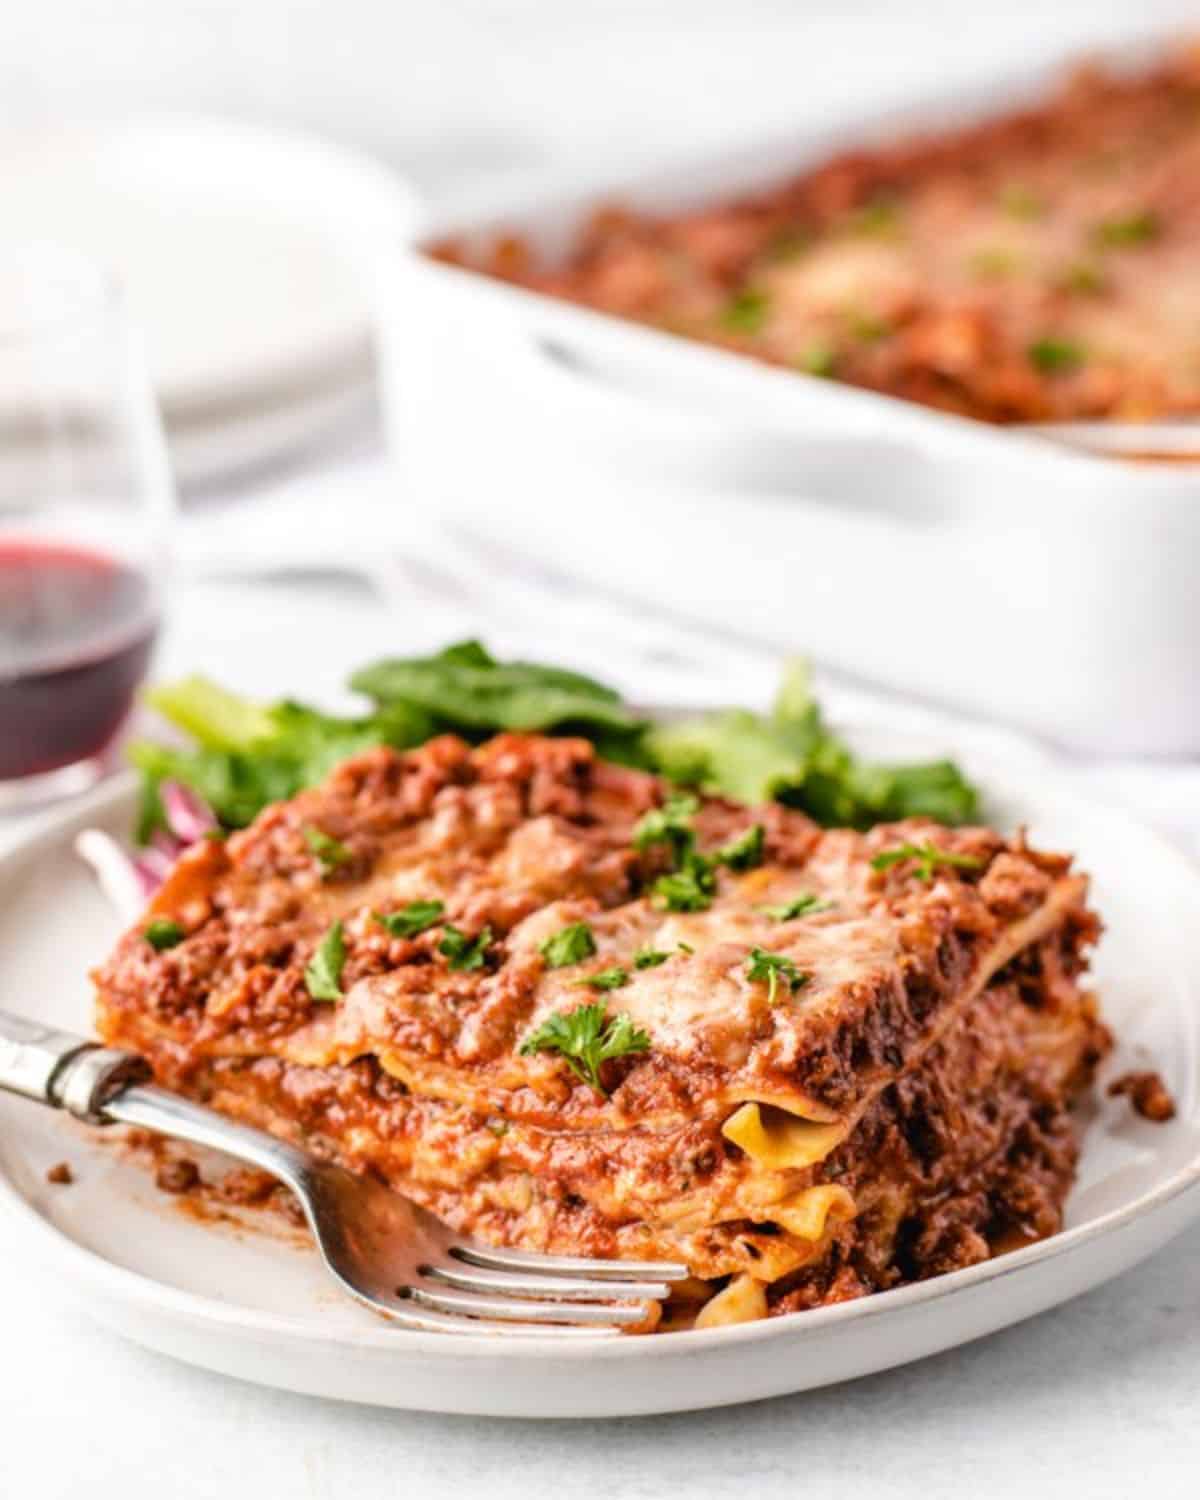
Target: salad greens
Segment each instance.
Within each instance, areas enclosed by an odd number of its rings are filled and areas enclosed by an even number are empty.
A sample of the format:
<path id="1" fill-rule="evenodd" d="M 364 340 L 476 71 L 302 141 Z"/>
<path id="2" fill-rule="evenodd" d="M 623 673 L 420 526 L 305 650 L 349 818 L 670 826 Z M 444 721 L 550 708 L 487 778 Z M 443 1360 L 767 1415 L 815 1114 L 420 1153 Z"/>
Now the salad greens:
<path id="1" fill-rule="evenodd" d="M 399 704 L 429 713 L 442 729 L 491 733 L 497 731 L 540 732 L 562 728 L 596 729 L 631 735 L 641 728 L 639 719 L 622 704 L 618 692 L 586 676 L 560 668 L 524 662 L 498 663 L 478 641 L 467 641 L 449 647 L 429 658 L 387 659 L 357 671 L 350 679 L 350 687 L 383 705 Z"/>
<path id="2" fill-rule="evenodd" d="M 790 664 L 771 713 L 730 710 L 669 722 L 650 722 L 626 706 L 614 690 L 580 673 L 532 662 L 498 662 L 478 641 L 464 641 L 427 657 L 385 659 L 356 671 L 349 685 L 373 702 L 370 712 L 342 718 L 289 699 L 263 704 L 239 696 L 200 676 L 152 689 L 146 700 L 191 741 L 181 746 L 142 739 L 130 747 L 130 758 L 142 774 L 143 792 L 138 834 L 143 842 L 170 823 L 162 798 L 177 784 L 199 796 L 226 830 L 247 825 L 265 806 L 319 782 L 341 759 L 373 746 L 414 747 L 437 733 L 454 732 L 474 742 L 503 730 L 582 735 L 609 759 L 655 771 L 682 786 L 752 804 L 776 799 L 801 809 L 822 824 L 858 827 L 920 814 L 950 825 L 972 820 L 979 806 L 976 790 L 949 760 L 903 766 L 861 763 L 823 721 L 804 662 Z M 676 875 L 697 876 L 683 867 L 693 806 L 684 792 L 643 821 L 638 843 L 666 842 L 676 856 Z M 678 910 L 704 898 L 703 879 L 690 878 L 688 892 L 662 892 Z M 758 836 L 752 829 L 742 846 L 725 852 L 728 861 L 754 862 Z"/>
<path id="3" fill-rule="evenodd" d="M 858 762 L 844 742 L 829 730 L 812 695 L 807 664 L 795 660 L 787 669 L 772 712 L 766 716 L 743 710 L 730 710 L 680 722 L 653 726 L 646 732 L 645 747 L 650 764 L 669 779 L 753 805 L 776 799 L 802 810 L 824 825 L 862 828 L 910 816 L 926 816 L 943 823 L 958 824 L 971 820 L 978 811 L 978 793 L 950 761 L 905 765 L 875 765 Z"/>

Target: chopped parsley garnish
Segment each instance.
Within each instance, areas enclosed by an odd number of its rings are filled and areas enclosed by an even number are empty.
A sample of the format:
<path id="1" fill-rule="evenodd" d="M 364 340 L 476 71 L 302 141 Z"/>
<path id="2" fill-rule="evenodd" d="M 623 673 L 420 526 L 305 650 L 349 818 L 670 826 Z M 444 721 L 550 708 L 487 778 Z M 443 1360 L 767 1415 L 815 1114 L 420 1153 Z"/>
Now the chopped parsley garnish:
<path id="1" fill-rule="evenodd" d="M 1026 187 L 1018 184 L 1012 184 L 1005 188 L 1001 195 L 1001 207 L 1010 217 L 1024 221 L 1032 220 L 1042 217 L 1046 210 L 1045 202 L 1035 193 Z"/>
<path id="2" fill-rule="evenodd" d="M 439 900 L 418 900 L 410 902 L 397 910 L 388 914 L 375 913 L 374 918 L 393 938 L 413 938 L 435 925 L 441 920 L 445 910 L 444 903 Z"/>
<path id="3" fill-rule="evenodd" d="M 764 290 L 753 288 L 745 288 L 734 295 L 723 311 L 721 320 L 727 331 L 749 335 L 757 334 L 761 329 L 769 312 L 769 298 Z"/>
<path id="4" fill-rule="evenodd" d="M 709 909 L 716 890 L 716 873 L 712 863 L 703 856 L 693 852 L 688 854 L 679 870 L 660 876 L 654 883 L 652 889 L 656 905 L 668 910 L 680 912 L 697 912 Z"/>
<path id="5" fill-rule="evenodd" d="M 303 836 L 308 848 L 318 861 L 323 877 L 330 874 L 339 867 L 352 859 L 352 853 L 346 846 L 314 826 L 306 826 L 303 830 Z"/>
<path id="6" fill-rule="evenodd" d="M 707 856 L 697 852 L 690 820 L 698 807 L 697 799 L 687 795 L 670 797 L 661 807 L 645 815 L 634 830 L 634 846 L 640 850 L 662 843 L 669 845 L 675 868 L 654 881 L 652 891 L 656 904 L 672 911 L 702 911 L 709 907 L 717 888 L 716 871 L 723 864 L 733 869 L 748 869 L 762 863 L 765 841 L 765 830 L 762 824 L 754 824 L 736 839 Z"/>
<path id="7" fill-rule="evenodd" d="M 1153 211 L 1144 210 L 1106 220 L 1095 225 L 1092 234 L 1093 243 L 1100 248 L 1125 248 L 1140 245 L 1156 239 L 1161 231 L 1161 220 Z"/>
<path id="8" fill-rule="evenodd" d="M 785 955 L 771 952 L 755 945 L 746 959 L 746 972 L 751 982 L 766 982 L 768 989 L 768 1003 L 773 1006 L 776 1002 L 778 987 L 781 980 L 787 983 L 793 992 L 808 982 L 809 976 L 801 971 L 793 960 Z"/>
<path id="9" fill-rule="evenodd" d="M 305 984 L 309 994 L 315 1000 L 335 1002 L 343 997 L 340 983 L 346 956 L 342 922 L 338 920 L 329 928 L 304 972 Z"/>
<path id="10" fill-rule="evenodd" d="M 831 904 L 810 892 L 806 892 L 798 895 L 788 902 L 762 908 L 763 912 L 777 921 L 783 922 L 831 909 Z"/>
<path id="11" fill-rule="evenodd" d="M 941 866 L 965 869 L 981 869 L 982 861 L 977 857 L 940 849 L 928 842 L 920 845 L 905 842 L 895 848 L 876 855 L 871 861 L 872 868 L 880 872 L 911 859 L 916 863 L 915 873 L 918 879 L 926 883 L 931 882 L 937 867 Z"/>
<path id="12" fill-rule="evenodd" d="M 853 212 L 850 221 L 850 227 L 855 233 L 879 237 L 891 237 L 899 228 L 899 204 L 895 196 L 885 193 L 878 193 Z"/>
<path id="13" fill-rule="evenodd" d="M 579 985 L 606 992 L 620 988 L 629 983 L 629 975 L 627 970 L 620 966 L 613 966 L 579 981 Z"/>
<path id="14" fill-rule="evenodd" d="M 758 866 L 763 862 L 765 846 L 765 827 L 760 823 L 756 823 L 737 838 L 714 853 L 713 859 L 733 870 L 747 870 Z"/>
<path id="15" fill-rule="evenodd" d="M 180 924 L 170 919 L 158 918 L 151 921 L 144 930 L 142 935 L 146 942 L 157 952 L 167 951 L 181 943 L 186 935 L 184 930 Z"/>
<path id="16" fill-rule="evenodd" d="M 1059 280 L 1061 289 L 1072 294 L 1088 296 L 1097 295 L 1104 291 L 1107 285 L 1105 276 L 1099 268 L 1087 262 L 1078 262 L 1066 267 Z"/>
<path id="17" fill-rule="evenodd" d="M 699 808 L 698 798 L 687 794 L 669 796 L 662 806 L 645 814 L 635 827 L 633 833 L 633 845 L 640 852 L 656 844 L 663 843 L 668 844 L 678 862 L 694 845 L 694 834 L 689 821 Z"/>
<path id="18" fill-rule="evenodd" d="M 771 241 L 767 250 L 767 255 L 772 261 L 783 262 L 793 259 L 807 251 L 814 243 L 815 235 L 812 229 L 802 225 L 791 225 L 779 232 Z"/>
<path id="19" fill-rule="evenodd" d="M 1085 357 L 1082 347 L 1075 341 L 1059 336 L 1048 335 L 1034 341 L 1027 347 L 1027 354 L 1030 361 L 1037 369 L 1046 374 L 1071 373 L 1082 365 Z"/>
<path id="20" fill-rule="evenodd" d="M 650 1038 L 645 1032 L 635 1027 L 629 1015 L 608 1016 L 603 1000 L 581 1005 L 572 1012 L 555 1012 L 523 1042 L 520 1048 L 521 1056 L 545 1052 L 558 1052 L 577 1077 L 602 1095 L 606 1092 L 600 1080 L 600 1069 L 604 1061 L 650 1050 Z"/>
<path id="21" fill-rule="evenodd" d="M 584 922 L 575 922 L 563 928 L 539 945 L 539 949 L 548 967 L 554 969 L 576 964 L 596 953 L 596 945 L 592 929 Z"/>
<path id="22" fill-rule="evenodd" d="M 659 966 L 668 961 L 672 954 L 667 951 L 645 947 L 636 951 L 633 958 L 634 969 L 639 971 Z M 681 950 L 684 945 L 680 945 Z"/>
<path id="23" fill-rule="evenodd" d="M 983 247 L 972 252 L 968 259 L 968 268 L 973 276 L 982 280 L 997 280 L 1007 278 L 1017 270 L 1020 264 L 1020 256 L 1013 250 L 1002 247 Z"/>
<path id="24" fill-rule="evenodd" d="M 800 354 L 796 361 L 797 368 L 807 374 L 818 377 L 829 378 L 835 374 L 837 365 L 837 352 L 831 345 L 822 343 L 812 343 Z"/>
<path id="25" fill-rule="evenodd" d="M 715 866 L 713 861 L 698 853 L 695 848 L 695 834 L 689 821 L 700 805 L 694 796 L 678 795 L 668 798 L 662 807 L 652 810 L 643 817 L 633 832 L 634 847 L 643 851 L 653 845 L 666 844 L 671 852 L 674 870 L 655 879 L 652 890 L 657 905 L 673 911 L 700 911 L 708 908 L 716 888 Z"/>
<path id="26" fill-rule="evenodd" d="M 849 319 L 850 329 L 854 336 L 864 343 L 873 343 L 891 335 L 894 329 L 888 321 L 874 314 L 859 311 L 852 314 Z"/>
<path id="27" fill-rule="evenodd" d="M 449 969 L 453 971 L 472 971 L 484 967 L 486 959 L 486 949 L 494 938 L 490 926 L 485 926 L 477 936 L 473 939 L 452 924 L 446 924 L 442 938 L 437 945 L 439 953 L 446 957 Z"/>

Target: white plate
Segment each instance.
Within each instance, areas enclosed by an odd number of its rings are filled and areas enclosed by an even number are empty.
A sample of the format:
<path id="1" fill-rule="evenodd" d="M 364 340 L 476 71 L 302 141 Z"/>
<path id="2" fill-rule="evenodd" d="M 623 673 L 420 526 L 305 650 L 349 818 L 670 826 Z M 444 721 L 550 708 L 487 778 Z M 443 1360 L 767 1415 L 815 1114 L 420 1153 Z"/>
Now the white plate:
<path id="1" fill-rule="evenodd" d="M 0 135 L 0 165 L 6 190 L 0 202 L 0 237 L 8 242 L 45 241 L 66 244 L 90 255 L 118 275 L 146 341 L 149 360 L 180 478 L 189 484 L 275 458 L 322 436 L 368 408 L 373 390 L 371 271 L 380 249 L 415 232 L 417 201 L 406 184 L 373 160 L 299 132 L 203 118 L 157 117 L 118 124 L 77 125 Z"/>
<path id="2" fill-rule="evenodd" d="M 908 755 L 948 750 L 960 756 L 988 788 L 990 817 L 1006 825 L 1027 821 L 1038 842 L 1078 850 L 1109 928 L 1096 969 L 1106 1011 L 1121 1043 L 1104 1076 L 1148 1064 L 1162 1069 L 1180 1110 L 1166 1127 L 1138 1120 L 1124 1100 L 1098 1099 L 1086 1125 L 1081 1171 L 1062 1235 L 989 1263 L 862 1301 L 745 1326 L 564 1348 L 551 1342 L 422 1335 L 392 1329 L 341 1298 L 323 1278 L 310 1251 L 275 1235 L 198 1224 L 182 1216 L 136 1167 L 58 1114 L 14 1099 L 0 1099 L 0 1215 L 42 1266 L 56 1295 L 73 1294 L 85 1312 L 149 1347 L 243 1378 L 309 1393 L 403 1408 L 535 1417 L 632 1415 L 721 1405 L 819 1386 L 910 1361 L 1009 1325 L 1088 1289 L 1147 1256 L 1200 1212 L 1200 993 L 1200 876 L 1173 848 L 1123 815 L 1083 801 L 1036 760 L 996 758 L 972 744 L 949 746 L 878 732 L 855 736 L 870 754 Z M 55 818 L 0 860 L 0 994 L 6 1007 L 86 1031 L 90 1012 L 86 970 L 115 936 L 116 923 L 70 848 L 74 831 L 92 823 L 125 833 L 133 800 L 127 785 L 103 790 L 88 803 Z M 46 1167 L 66 1158 L 78 1180 L 65 1189 L 45 1182 Z"/>

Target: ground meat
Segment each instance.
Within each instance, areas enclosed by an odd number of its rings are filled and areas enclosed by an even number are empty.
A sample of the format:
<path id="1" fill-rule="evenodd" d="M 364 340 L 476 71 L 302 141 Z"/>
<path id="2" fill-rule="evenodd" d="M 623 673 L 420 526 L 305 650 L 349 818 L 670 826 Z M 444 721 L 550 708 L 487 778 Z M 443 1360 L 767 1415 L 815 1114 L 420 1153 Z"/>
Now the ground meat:
<path id="1" fill-rule="evenodd" d="M 74 1175 L 68 1162 L 62 1161 L 50 1167 L 45 1174 L 47 1182 L 58 1185 L 68 1185 L 74 1182 Z"/>
<path id="2" fill-rule="evenodd" d="M 278 1185 L 277 1180 L 268 1173 L 257 1168 L 243 1167 L 230 1170 L 218 1181 L 217 1188 L 220 1196 L 230 1202 L 248 1205 L 263 1203 L 273 1195 Z"/>
<path id="3" fill-rule="evenodd" d="M 1176 1112 L 1175 1104 L 1159 1073 L 1152 1071 L 1133 1071 L 1122 1076 L 1109 1085 L 1108 1092 L 1110 1096 L 1128 1096 L 1135 1111 L 1144 1118 L 1159 1123 L 1165 1122 L 1173 1118 Z"/>
<path id="4" fill-rule="evenodd" d="M 195 1161 L 185 1157 L 174 1160 L 165 1161 L 160 1164 L 155 1175 L 155 1183 L 162 1191 L 175 1194 L 188 1193 L 200 1183 L 200 1173 Z"/>

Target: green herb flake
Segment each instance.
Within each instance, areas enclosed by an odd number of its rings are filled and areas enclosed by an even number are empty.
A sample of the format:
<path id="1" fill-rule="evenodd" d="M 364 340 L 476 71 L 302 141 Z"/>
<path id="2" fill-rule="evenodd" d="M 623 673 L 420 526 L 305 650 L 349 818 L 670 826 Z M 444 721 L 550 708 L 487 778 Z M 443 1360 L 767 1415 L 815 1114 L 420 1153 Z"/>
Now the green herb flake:
<path id="1" fill-rule="evenodd" d="M 438 944 L 438 952 L 446 958 L 449 970 L 462 972 L 478 970 L 484 967 L 486 960 L 486 950 L 494 938 L 490 926 L 485 926 L 477 936 L 473 939 L 452 924 L 446 924 L 442 938 Z"/>
<path id="2" fill-rule="evenodd" d="M 792 225 L 781 230 L 771 241 L 767 249 L 767 258 L 773 262 L 780 263 L 795 259 L 811 248 L 815 239 L 815 230 L 803 225 Z"/>
<path id="3" fill-rule="evenodd" d="M 309 994 L 314 1000 L 336 1002 L 344 997 L 340 984 L 346 956 L 342 921 L 338 920 L 329 928 L 304 971 L 305 984 Z"/>
<path id="4" fill-rule="evenodd" d="M 1094 226 L 1091 237 L 1093 245 L 1101 249 L 1114 249 L 1134 247 L 1148 243 L 1158 238 L 1161 232 L 1161 222 L 1157 214 L 1148 210 L 1143 210 L 1105 220 Z"/>
<path id="5" fill-rule="evenodd" d="M 385 914 L 374 913 L 374 918 L 392 937 L 404 939 L 414 938 L 436 924 L 442 919 L 445 910 L 444 903 L 438 900 L 418 900 L 410 902 L 393 912 Z"/>
<path id="6" fill-rule="evenodd" d="M 756 823 L 713 855 L 714 860 L 734 870 L 747 870 L 761 865 L 764 859 L 765 843 L 765 827 L 760 823 Z"/>
<path id="7" fill-rule="evenodd" d="M 1015 274 L 1021 263 L 1020 256 L 1013 250 L 1002 247 L 981 247 L 972 252 L 968 257 L 967 266 L 971 275 L 979 280 L 1004 280 Z"/>
<path id="8" fill-rule="evenodd" d="M 607 992 L 623 987 L 629 982 L 629 973 L 625 968 L 618 966 L 613 966 L 578 981 L 581 986 L 585 986 L 597 991 Z"/>
<path id="9" fill-rule="evenodd" d="M 783 922 L 797 919 L 804 916 L 826 911 L 831 909 L 831 903 L 822 899 L 810 892 L 804 892 L 785 903 L 760 908 L 764 913 L 777 921 Z"/>
<path id="10" fill-rule="evenodd" d="M 709 909 L 717 887 L 716 873 L 712 864 L 702 856 L 690 852 L 679 870 L 661 876 L 653 883 L 652 890 L 655 904 L 663 909 L 679 912 L 697 912 Z"/>
<path id="11" fill-rule="evenodd" d="M 890 238 L 896 235 L 900 227 L 900 203 L 892 193 L 877 193 L 852 213 L 848 225 L 853 233 L 879 238 Z"/>
<path id="12" fill-rule="evenodd" d="M 1106 289 L 1107 281 L 1102 271 L 1096 265 L 1086 262 L 1077 262 L 1066 267 L 1062 272 L 1057 283 L 1060 289 L 1073 295 L 1088 296 L 1100 295 Z"/>
<path id="13" fill-rule="evenodd" d="M 677 862 L 694 846 L 694 835 L 690 820 L 699 808 L 698 798 L 689 794 L 677 794 L 668 797 L 662 806 L 645 814 L 635 827 L 633 833 L 633 845 L 640 853 L 657 844 L 668 844 Z"/>
<path id="14" fill-rule="evenodd" d="M 600 1068 L 605 1061 L 631 1054 L 648 1051 L 651 1045 L 649 1035 L 635 1026 L 628 1015 L 608 1016 L 603 1000 L 579 1006 L 571 1012 L 555 1012 L 521 1044 L 520 1055 L 531 1055 L 544 1052 L 558 1052 L 579 1079 L 603 1096 L 606 1092 L 600 1080 Z"/>
<path id="15" fill-rule="evenodd" d="M 352 859 L 352 853 L 346 846 L 314 826 L 306 826 L 303 830 L 303 837 L 308 848 L 318 861 L 323 878 L 327 876 Z"/>
<path id="16" fill-rule="evenodd" d="M 926 884 L 931 882 L 938 867 L 948 867 L 974 871 L 982 867 L 982 861 L 977 857 L 940 849 L 928 842 L 920 845 L 906 842 L 894 848 L 880 853 L 871 860 L 871 867 L 880 872 L 909 860 L 915 861 L 915 876 Z"/>
<path id="17" fill-rule="evenodd" d="M 563 928 L 539 945 L 539 950 L 549 968 L 556 969 L 576 964 L 594 955 L 597 951 L 594 936 L 590 927 L 585 922 L 575 922 Z"/>
<path id="18" fill-rule="evenodd" d="M 1030 189 L 1019 184 L 1010 184 L 1000 194 L 1000 203 L 1003 210 L 1009 217 L 1022 221 L 1031 221 L 1043 217 L 1046 211 L 1046 205 L 1043 199 Z"/>
<path id="19" fill-rule="evenodd" d="M 1034 341 L 1026 348 L 1029 361 L 1044 374 L 1066 374 L 1077 370 L 1084 362 L 1085 356 L 1082 347 L 1075 341 L 1059 336 L 1048 335 Z"/>
<path id="20" fill-rule="evenodd" d="M 767 293 L 761 289 L 747 287 L 735 294 L 727 304 L 721 315 L 721 323 L 727 331 L 745 335 L 756 335 L 762 328 L 769 313 L 770 303 Z"/>
<path id="21" fill-rule="evenodd" d="M 850 313 L 848 317 L 848 323 L 851 333 L 861 342 L 869 344 L 879 342 L 893 333 L 893 326 L 886 320 L 869 312 L 858 310 Z"/>
<path id="22" fill-rule="evenodd" d="M 672 954 L 667 951 L 645 947 L 636 951 L 633 958 L 633 965 L 635 970 L 640 971 L 656 967 L 668 961 Z"/>
<path id="23" fill-rule="evenodd" d="M 829 344 L 817 342 L 809 345 L 797 358 L 796 367 L 801 371 L 814 377 L 829 378 L 835 376 L 838 360 L 837 350 Z"/>
<path id="24" fill-rule="evenodd" d="M 186 935 L 182 926 L 173 920 L 156 917 L 144 930 L 142 935 L 146 942 L 157 952 L 162 952 L 173 948 L 183 941 Z"/>
<path id="25" fill-rule="evenodd" d="M 779 984 L 781 980 L 787 983 L 793 993 L 808 982 L 810 976 L 802 972 L 793 960 L 785 955 L 768 951 L 755 945 L 746 959 L 746 970 L 748 978 L 753 982 L 766 982 L 768 989 L 768 1004 L 773 1006 L 776 1002 Z"/>

